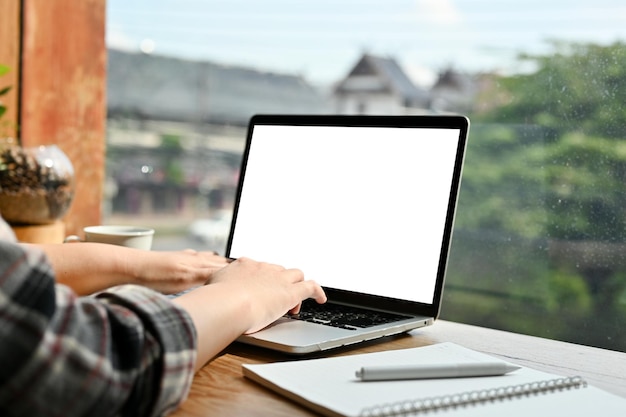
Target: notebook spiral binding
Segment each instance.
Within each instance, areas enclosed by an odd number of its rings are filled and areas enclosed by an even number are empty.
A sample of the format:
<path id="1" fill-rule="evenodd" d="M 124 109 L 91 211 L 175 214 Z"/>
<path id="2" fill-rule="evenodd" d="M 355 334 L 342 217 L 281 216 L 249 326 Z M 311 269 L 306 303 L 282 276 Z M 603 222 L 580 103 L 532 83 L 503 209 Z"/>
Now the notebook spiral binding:
<path id="1" fill-rule="evenodd" d="M 376 417 L 401 416 L 453 409 L 477 405 L 487 402 L 503 401 L 546 393 L 566 390 L 583 388 L 587 386 L 586 380 L 579 376 L 574 376 L 547 380 L 482 390 L 469 391 L 451 395 L 441 396 L 384 404 L 363 409 L 359 415 L 363 417 Z"/>

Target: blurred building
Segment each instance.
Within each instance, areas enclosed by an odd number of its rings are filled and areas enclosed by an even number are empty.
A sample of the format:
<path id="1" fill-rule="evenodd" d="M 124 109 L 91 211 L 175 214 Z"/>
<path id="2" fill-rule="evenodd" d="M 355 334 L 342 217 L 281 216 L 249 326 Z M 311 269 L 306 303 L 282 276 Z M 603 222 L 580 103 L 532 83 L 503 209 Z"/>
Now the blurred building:
<path id="1" fill-rule="evenodd" d="M 375 114 L 384 115 L 465 112 L 472 106 L 478 85 L 473 78 L 450 69 L 441 72 L 432 88 L 417 87 L 393 58 L 364 54 L 344 78 L 338 81 L 330 95 L 314 87 L 300 76 L 177 58 L 109 50 L 107 96 L 107 186 L 105 190 L 105 215 L 112 213 L 145 214 L 175 214 L 184 218 L 194 218 L 231 208 L 234 196 L 241 155 L 243 151 L 247 124 L 251 116 L 258 113 L 303 114 Z"/>
<path id="2" fill-rule="evenodd" d="M 428 91 L 417 87 L 393 58 L 387 57 L 379 57 L 365 53 L 350 71 L 345 78 L 338 82 L 334 90 L 335 112 L 341 114 L 370 114 L 387 115 L 419 113 L 428 111 L 430 100 Z"/>
<path id="3" fill-rule="evenodd" d="M 175 214 L 191 218 L 209 215 L 213 211 L 218 212 L 232 204 L 248 120 L 254 113 L 303 113 L 310 114 L 330 112 L 330 103 L 325 96 L 299 76 L 162 56 L 109 50 L 107 92 L 107 183 L 105 199 L 105 215 L 112 213 L 147 214 Z"/>

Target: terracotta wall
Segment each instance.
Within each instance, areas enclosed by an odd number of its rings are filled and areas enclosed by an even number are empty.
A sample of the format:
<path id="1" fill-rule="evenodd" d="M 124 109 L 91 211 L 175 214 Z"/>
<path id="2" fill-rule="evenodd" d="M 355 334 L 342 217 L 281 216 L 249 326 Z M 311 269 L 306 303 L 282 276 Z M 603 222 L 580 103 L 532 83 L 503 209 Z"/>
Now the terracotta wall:
<path id="1" fill-rule="evenodd" d="M 106 104 L 106 65 L 105 22 L 106 0 L 1 0 L 3 5 L 0 9 L 0 28 L 8 18 L 2 15 L 3 8 L 21 7 L 22 15 L 20 31 L 7 40 L 13 50 L 19 51 L 21 62 L 21 84 L 19 88 L 19 118 L 21 142 L 25 146 L 44 144 L 56 144 L 66 153 L 72 162 L 76 176 L 76 195 L 69 212 L 64 219 L 67 234 L 78 233 L 83 226 L 101 223 L 101 202 L 104 173 Z"/>

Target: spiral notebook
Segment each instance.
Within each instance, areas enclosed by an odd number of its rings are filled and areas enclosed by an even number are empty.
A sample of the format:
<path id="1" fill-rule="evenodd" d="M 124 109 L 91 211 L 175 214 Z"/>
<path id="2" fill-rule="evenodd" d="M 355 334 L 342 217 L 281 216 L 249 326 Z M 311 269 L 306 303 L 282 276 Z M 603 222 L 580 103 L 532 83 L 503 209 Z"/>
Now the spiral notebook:
<path id="1" fill-rule="evenodd" d="M 626 409 L 626 399 L 614 395 L 589 385 L 580 377 L 563 377 L 524 367 L 504 376 L 393 381 L 362 381 L 356 378 L 355 371 L 363 366 L 413 364 L 441 362 L 457 363 L 483 361 L 493 361 L 494 357 L 451 343 L 441 343 L 430 346 L 339 357 L 261 364 L 243 364 L 244 376 L 290 399 L 326 416 L 385 416 L 426 415 L 470 417 L 552 415 L 557 416 L 623 416 Z"/>

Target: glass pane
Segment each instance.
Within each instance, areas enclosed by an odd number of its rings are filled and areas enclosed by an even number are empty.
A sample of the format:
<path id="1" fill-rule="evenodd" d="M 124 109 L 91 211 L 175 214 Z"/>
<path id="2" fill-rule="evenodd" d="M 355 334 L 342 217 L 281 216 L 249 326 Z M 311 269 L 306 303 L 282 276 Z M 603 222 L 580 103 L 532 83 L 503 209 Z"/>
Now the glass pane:
<path id="1" fill-rule="evenodd" d="M 108 0 L 107 5 L 109 60 L 106 222 L 141 222 L 158 228 L 154 249 L 206 248 L 223 251 L 229 223 L 247 121 L 253 113 L 466 114 L 472 123 L 441 318 L 626 351 L 626 336 L 620 325 L 626 318 L 626 194 L 623 189 L 626 178 L 626 114 L 623 101 L 626 96 L 626 24 L 621 1 L 531 1 L 517 4 L 488 0 L 293 1 L 211 0 Z"/>

